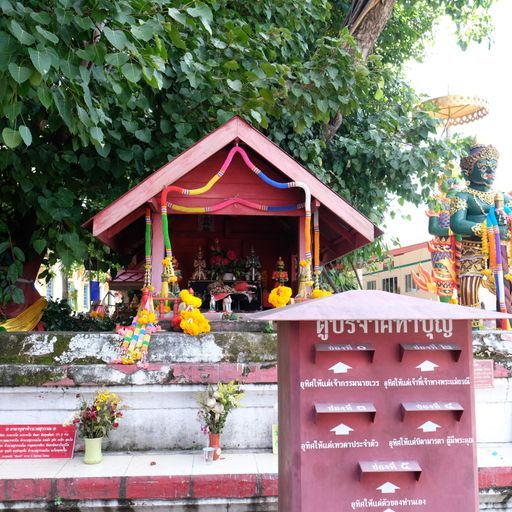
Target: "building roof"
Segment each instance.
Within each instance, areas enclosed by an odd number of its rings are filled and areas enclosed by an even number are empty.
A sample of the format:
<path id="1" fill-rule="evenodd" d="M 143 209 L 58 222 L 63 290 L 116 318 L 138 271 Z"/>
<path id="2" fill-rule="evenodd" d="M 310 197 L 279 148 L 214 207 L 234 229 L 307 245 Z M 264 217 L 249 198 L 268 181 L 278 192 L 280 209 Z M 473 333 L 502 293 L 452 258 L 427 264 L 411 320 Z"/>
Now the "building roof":
<path id="1" fill-rule="evenodd" d="M 256 320 L 283 321 L 345 320 L 418 320 L 441 319 L 463 320 L 512 318 L 512 315 L 491 311 L 445 303 L 375 290 L 353 290 L 337 294 L 255 314 L 250 318 Z"/>
<path id="2" fill-rule="evenodd" d="M 372 241 L 383 233 L 371 221 L 325 185 L 284 151 L 239 116 L 235 116 L 149 176 L 86 222 L 84 226 L 92 230 L 93 235 L 112 247 L 116 246 L 114 236 L 144 214 L 144 205 L 158 197 L 163 188 L 175 182 L 219 151 L 236 142 L 246 145 L 277 170 L 293 181 L 301 181 L 309 186 L 312 196 L 321 204 L 320 211 L 323 234 L 328 238 L 328 243 L 323 242 L 323 261 L 331 260 Z"/>
<path id="3" fill-rule="evenodd" d="M 428 242 L 426 241 L 406 246 L 400 247 L 393 249 L 390 250 L 389 253 L 392 256 L 397 256 L 415 251 L 421 249 L 427 248 L 428 246 Z"/>

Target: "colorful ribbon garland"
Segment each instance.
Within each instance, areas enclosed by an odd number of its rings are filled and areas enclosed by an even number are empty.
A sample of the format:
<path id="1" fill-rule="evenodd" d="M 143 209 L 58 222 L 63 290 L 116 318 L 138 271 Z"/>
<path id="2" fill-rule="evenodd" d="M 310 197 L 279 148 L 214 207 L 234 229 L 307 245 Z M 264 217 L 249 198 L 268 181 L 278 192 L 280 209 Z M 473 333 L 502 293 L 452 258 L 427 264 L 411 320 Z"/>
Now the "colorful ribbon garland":
<path id="1" fill-rule="evenodd" d="M 282 189 L 289 188 L 299 188 L 303 189 L 305 196 L 304 208 L 305 210 L 305 223 L 304 227 L 305 243 L 305 258 L 308 263 L 308 272 L 310 281 L 311 269 L 311 194 L 308 185 L 299 181 L 283 182 L 278 182 L 270 178 L 253 163 L 244 149 L 238 146 L 234 146 L 229 152 L 219 171 L 202 187 L 194 189 L 187 189 L 173 185 L 169 185 L 162 190 L 161 197 L 161 205 L 162 225 L 165 249 L 164 270 L 162 276 L 162 285 L 168 276 L 174 276 L 174 270 L 172 266 L 172 249 L 168 229 L 167 207 L 168 209 L 167 197 L 169 192 L 176 192 L 185 196 L 192 196 L 204 194 L 210 190 L 217 181 L 219 181 L 228 169 L 234 156 L 239 153 L 247 167 L 263 181 L 268 184 L 276 188 Z M 291 207 L 291 205 L 281 207 L 274 207 L 268 206 L 269 211 L 285 211 L 277 209 Z M 186 211 L 183 206 L 175 205 L 171 204 L 171 208 L 180 211 Z M 187 213 L 203 213 L 203 211 L 193 211 L 190 209 Z M 213 205 L 210 207 L 197 207 L 200 208 L 211 208 L 219 205 Z M 236 200 L 243 204 L 242 200 L 239 198 Z M 162 291 L 162 296 L 164 296 L 164 285 Z M 209 210 L 210 212 L 218 210 Z"/>
<path id="2" fill-rule="evenodd" d="M 496 207 L 491 207 L 486 218 L 490 263 L 494 278 L 496 287 L 496 295 L 500 312 L 507 313 L 505 298 L 503 263 L 501 248 L 501 239 L 499 226 L 496 214 Z M 506 206 L 502 208 L 506 215 L 509 225 L 509 231 L 512 224 L 512 210 Z M 501 322 L 502 329 L 506 330 L 510 328 L 508 320 L 504 319 Z"/>

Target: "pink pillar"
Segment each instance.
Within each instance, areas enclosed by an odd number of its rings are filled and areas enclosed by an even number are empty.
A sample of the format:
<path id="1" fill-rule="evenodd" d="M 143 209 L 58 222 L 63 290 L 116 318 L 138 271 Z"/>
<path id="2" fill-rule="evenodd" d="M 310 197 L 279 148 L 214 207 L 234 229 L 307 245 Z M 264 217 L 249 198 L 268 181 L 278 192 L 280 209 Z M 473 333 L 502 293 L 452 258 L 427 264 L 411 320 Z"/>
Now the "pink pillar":
<path id="1" fill-rule="evenodd" d="M 305 259 L 306 252 L 305 243 L 305 218 L 302 214 L 299 218 L 299 261 Z"/>
<path id="2" fill-rule="evenodd" d="M 156 294 L 161 294 L 161 276 L 163 267 L 162 260 L 164 257 L 164 244 L 162 228 L 162 221 L 160 213 L 152 212 L 152 241 L 151 245 L 152 255 L 152 276 L 151 280 Z"/>

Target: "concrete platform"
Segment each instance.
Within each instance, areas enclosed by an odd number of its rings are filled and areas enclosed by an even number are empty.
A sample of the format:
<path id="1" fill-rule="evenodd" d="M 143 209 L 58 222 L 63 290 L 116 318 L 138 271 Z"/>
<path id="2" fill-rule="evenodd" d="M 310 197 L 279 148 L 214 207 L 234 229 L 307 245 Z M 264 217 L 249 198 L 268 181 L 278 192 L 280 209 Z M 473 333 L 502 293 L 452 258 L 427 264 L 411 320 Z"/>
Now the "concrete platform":
<path id="1" fill-rule="evenodd" d="M 209 464 L 205 463 L 199 451 L 189 452 L 159 452 L 105 453 L 103 462 L 97 465 L 84 465 L 82 454 L 75 454 L 74 459 L 0 460 L 0 509 L 31 510 L 55 509 L 114 510 L 147 510 L 151 509 L 237 511 L 277 511 L 278 467 L 277 456 L 267 452 L 224 452 L 220 460 Z M 493 510 L 487 502 L 497 488 L 512 487 L 512 445 L 486 443 L 478 446 L 479 480 L 483 510 Z"/>

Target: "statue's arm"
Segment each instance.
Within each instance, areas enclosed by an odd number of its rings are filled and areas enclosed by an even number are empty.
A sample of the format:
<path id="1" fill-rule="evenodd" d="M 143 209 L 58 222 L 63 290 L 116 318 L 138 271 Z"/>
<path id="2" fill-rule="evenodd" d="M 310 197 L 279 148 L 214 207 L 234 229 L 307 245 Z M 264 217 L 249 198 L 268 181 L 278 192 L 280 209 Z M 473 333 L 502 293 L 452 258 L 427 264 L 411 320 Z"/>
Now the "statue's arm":
<path id="1" fill-rule="evenodd" d="M 477 238 L 481 237 L 482 224 L 467 219 L 467 212 L 468 208 L 467 199 L 463 196 L 457 196 L 452 199 L 450 210 L 450 229 L 456 234 Z"/>

